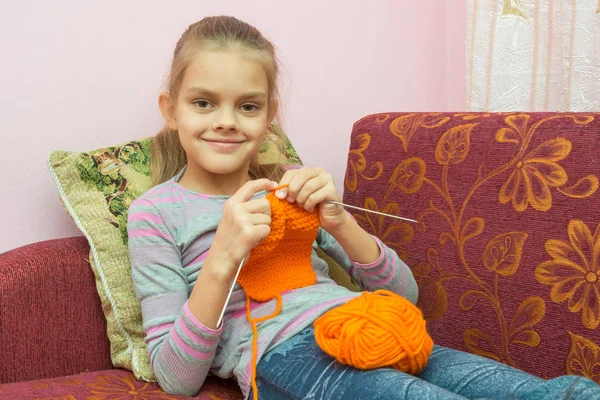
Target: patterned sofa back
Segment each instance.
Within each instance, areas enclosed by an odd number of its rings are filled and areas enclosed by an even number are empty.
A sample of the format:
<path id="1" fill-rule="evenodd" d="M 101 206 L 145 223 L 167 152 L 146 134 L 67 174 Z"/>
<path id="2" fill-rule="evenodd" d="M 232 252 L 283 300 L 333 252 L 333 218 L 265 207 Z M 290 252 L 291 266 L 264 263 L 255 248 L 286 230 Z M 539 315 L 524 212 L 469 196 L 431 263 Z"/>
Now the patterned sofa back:
<path id="1" fill-rule="evenodd" d="M 353 214 L 361 225 L 396 250 L 412 269 L 420 288 L 419 305 L 428 321 L 428 328 L 436 343 L 482 355 L 547 378 L 567 373 L 586 376 L 600 383 L 600 192 L 600 113 L 502 113 L 482 114 L 460 113 L 391 113 L 370 115 L 354 123 L 344 186 L 344 202 L 375 210 L 416 219 L 416 224 L 359 212 Z"/>

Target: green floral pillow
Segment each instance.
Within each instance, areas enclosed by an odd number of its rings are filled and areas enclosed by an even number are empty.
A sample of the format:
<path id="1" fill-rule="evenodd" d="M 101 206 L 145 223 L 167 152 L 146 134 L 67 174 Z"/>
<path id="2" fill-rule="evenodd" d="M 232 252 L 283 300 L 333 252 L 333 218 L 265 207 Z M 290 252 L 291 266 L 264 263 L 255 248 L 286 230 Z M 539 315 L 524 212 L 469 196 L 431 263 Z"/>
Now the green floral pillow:
<path id="1" fill-rule="evenodd" d="M 87 152 L 78 152 L 57 150 L 50 153 L 47 162 L 50 171 L 56 182 L 65 208 L 90 244 L 90 263 L 95 275 L 97 288 L 107 322 L 107 331 L 111 347 L 111 356 L 114 366 L 132 370 L 138 379 L 152 381 L 154 377 L 147 355 L 142 322 L 140 305 L 136 297 L 130 274 L 130 263 L 127 245 L 127 210 L 132 201 L 151 187 L 150 172 L 150 151 L 152 137 Z M 300 160 L 291 143 L 285 138 L 285 154 L 281 154 L 273 144 L 262 146 L 259 155 L 261 163 L 272 163 L 277 160 L 289 164 L 301 164 Z M 334 266 L 332 270 L 339 272 L 342 267 Z"/>
<path id="2" fill-rule="evenodd" d="M 48 158 L 48 166 L 56 182 L 65 208 L 90 243 L 90 263 L 95 275 L 97 288 L 107 322 L 107 331 L 111 347 L 111 358 L 115 366 L 132 370 L 137 378 L 150 381 L 154 379 L 145 348 L 140 305 L 137 300 L 130 275 L 130 265 L 127 244 L 127 208 L 132 201 L 151 187 L 150 172 L 149 168 L 151 139 L 147 138 L 89 152 L 53 151 Z"/>

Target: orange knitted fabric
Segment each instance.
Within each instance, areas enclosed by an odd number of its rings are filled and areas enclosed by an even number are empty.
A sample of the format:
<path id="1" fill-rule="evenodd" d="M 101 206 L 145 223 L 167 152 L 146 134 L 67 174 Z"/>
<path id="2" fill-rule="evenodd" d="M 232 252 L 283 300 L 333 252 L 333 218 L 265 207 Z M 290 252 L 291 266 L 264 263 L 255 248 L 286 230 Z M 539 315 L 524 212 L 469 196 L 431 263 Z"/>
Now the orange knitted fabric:
<path id="1" fill-rule="evenodd" d="M 312 244 L 316 238 L 319 226 L 318 210 L 310 213 L 296 205 L 279 199 L 274 195 L 274 191 L 281 188 L 276 188 L 266 196 L 271 206 L 271 231 L 268 237 L 251 251 L 247 262 L 242 268 L 237 281 L 243 288 L 247 296 L 246 305 L 246 313 L 253 331 L 252 356 L 252 380 L 253 398 L 258 400 L 258 391 L 256 383 L 256 366 L 258 335 L 256 324 L 279 315 L 282 306 L 281 293 L 290 290 L 315 284 L 316 276 L 311 263 Z M 276 310 L 270 315 L 255 319 L 251 316 L 250 307 L 250 299 L 262 302 L 277 298 Z"/>
<path id="2" fill-rule="evenodd" d="M 318 212 L 309 213 L 296 205 L 279 199 L 271 192 L 266 197 L 271 205 L 271 232 L 265 240 L 252 250 L 247 262 L 243 267 L 238 278 L 238 282 L 244 289 L 247 296 L 254 300 L 264 302 L 275 298 L 284 291 L 316 284 L 316 276 L 311 263 L 312 244 L 316 238 L 319 226 Z"/>

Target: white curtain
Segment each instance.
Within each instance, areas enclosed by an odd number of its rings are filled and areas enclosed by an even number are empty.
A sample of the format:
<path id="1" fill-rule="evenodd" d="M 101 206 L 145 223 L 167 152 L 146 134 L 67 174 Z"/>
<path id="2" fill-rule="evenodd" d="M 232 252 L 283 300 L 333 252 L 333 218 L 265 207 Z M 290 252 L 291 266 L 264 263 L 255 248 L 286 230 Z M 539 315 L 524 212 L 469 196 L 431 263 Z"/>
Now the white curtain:
<path id="1" fill-rule="evenodd" d="M 467 110 L 474 111 L 600 111 L 600 0 L 468 0 L 467 63 Z"/>

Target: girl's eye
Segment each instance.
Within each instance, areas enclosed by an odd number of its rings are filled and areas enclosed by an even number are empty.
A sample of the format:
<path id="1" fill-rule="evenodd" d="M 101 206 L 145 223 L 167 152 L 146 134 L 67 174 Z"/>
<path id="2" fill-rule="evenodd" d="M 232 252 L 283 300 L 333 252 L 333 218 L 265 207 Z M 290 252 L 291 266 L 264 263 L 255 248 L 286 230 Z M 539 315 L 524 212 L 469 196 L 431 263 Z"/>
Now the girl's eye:
<path id="1" fill-rule="evenodd" d="M 245 112 L 254 112 L 258 110 L 259 108 L 259 106 L 255 104 L 249 103 L 241 105 L 241 109 Z"/>
<path id="2" fill-rule="evenodd" d="M 192 103 L 196 105 L 196 107 L 203 109 L 206 109 L 212 106 L 211 105 L 207 100 L 197 100 Z"/>

